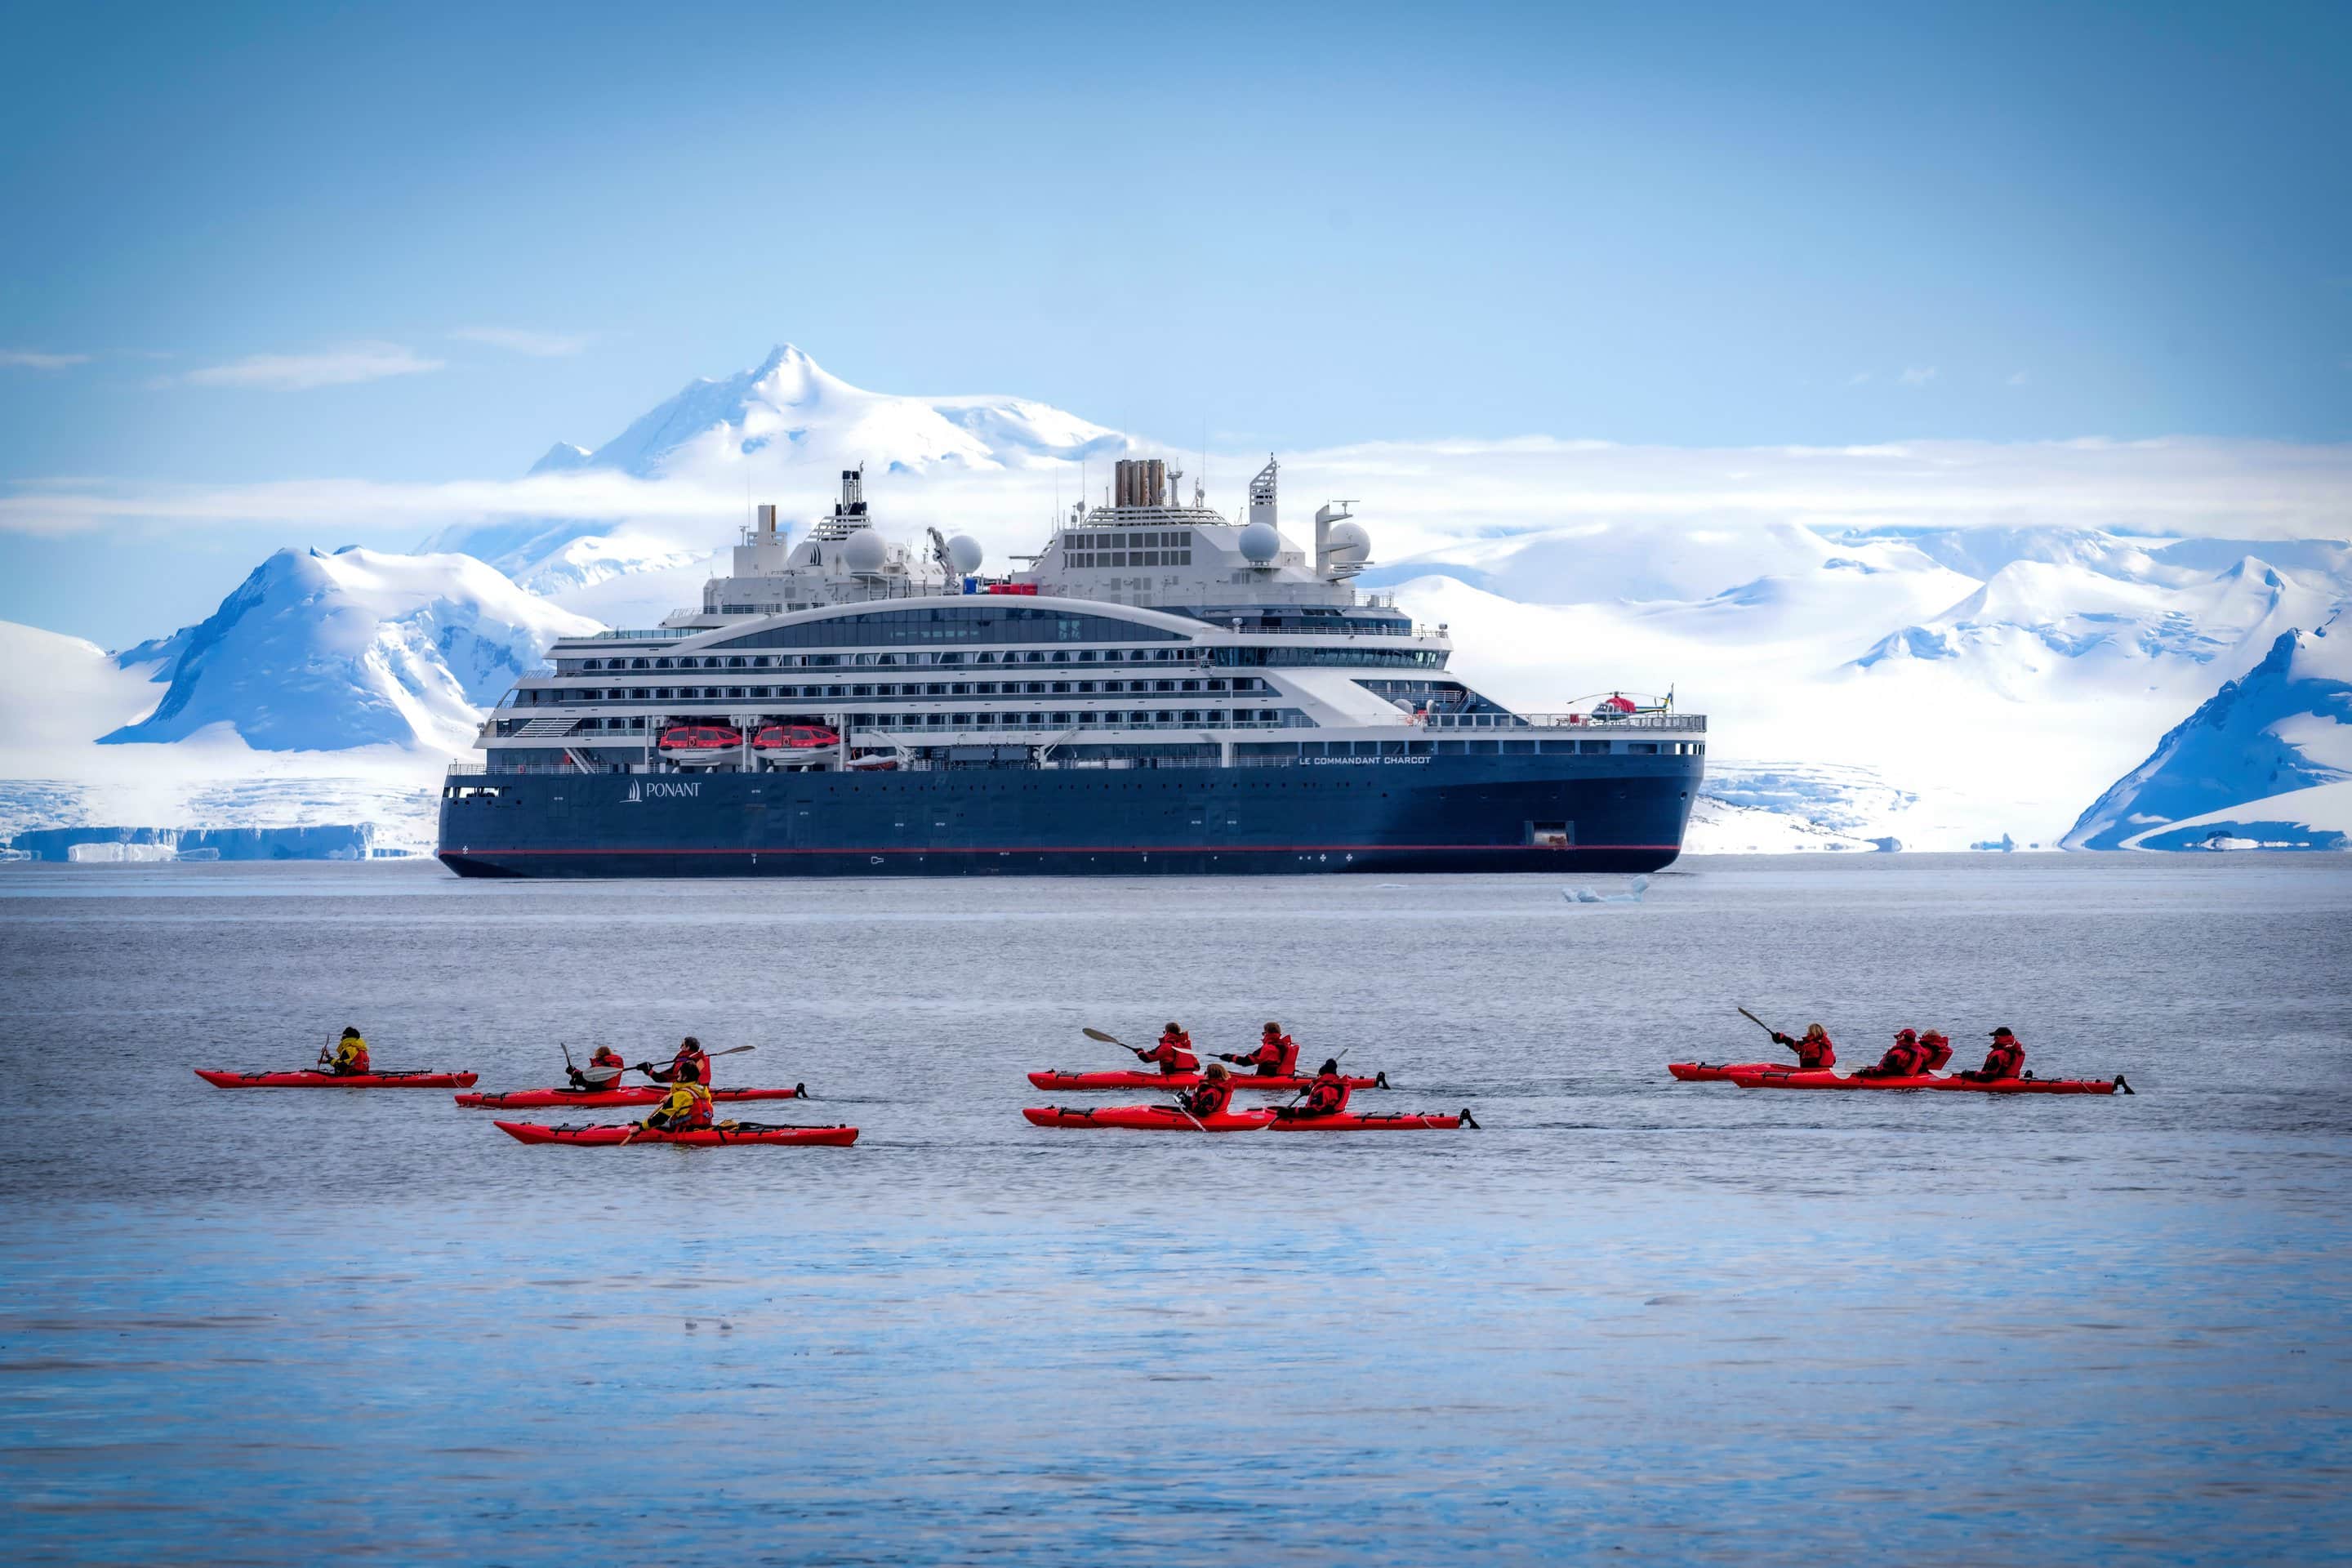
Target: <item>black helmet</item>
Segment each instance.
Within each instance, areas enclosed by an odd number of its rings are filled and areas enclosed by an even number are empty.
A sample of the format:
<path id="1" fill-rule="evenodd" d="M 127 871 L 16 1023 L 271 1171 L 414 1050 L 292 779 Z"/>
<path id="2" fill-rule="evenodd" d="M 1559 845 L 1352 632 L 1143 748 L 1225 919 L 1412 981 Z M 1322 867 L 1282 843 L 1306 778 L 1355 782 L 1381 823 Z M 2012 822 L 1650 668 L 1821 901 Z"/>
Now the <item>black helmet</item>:
<path id="1" fill-rule="evenodd" d="M 2013 1037 L 2013 1031 L 2008 1026 L 2003 1026 L 1990 1032 L 1992 1037 Z"/>
<path id="2" fill-rule="evenodd" d="M 360 1031 L 354 1026 L 346 1026 L 341 1033 L 341 1038 L 361 1038 Z"/>
<path id="3" fill-rule="evenodd" d="M 1337 1058 L 1328 1058 L 1318 1070 L 1320 1075 L 1337 1075 L 1339 1071 L 1339 1063 Z"/>

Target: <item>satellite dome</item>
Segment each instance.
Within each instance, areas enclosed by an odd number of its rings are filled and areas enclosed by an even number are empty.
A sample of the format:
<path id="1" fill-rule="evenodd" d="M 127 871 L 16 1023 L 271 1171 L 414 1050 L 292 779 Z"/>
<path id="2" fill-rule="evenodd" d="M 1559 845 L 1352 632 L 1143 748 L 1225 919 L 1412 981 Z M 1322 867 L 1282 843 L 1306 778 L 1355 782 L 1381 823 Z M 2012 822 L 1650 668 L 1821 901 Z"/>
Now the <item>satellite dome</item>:
<path id="1" fill-rule="evenodd" d="M 880 536 L 869 529 L 862 529 L 849 534 L 839 548 L 838 558 L 850 572 L 858 574 L 874 574 L 882 571 L 887 556 L 887 546 Z"/>
<path id="2" fill-rule="evenodd" d="M 1270 563 L 1282 549 L 1282 540 L 1278 530 L 1272 524 L 1261 521 L 1251 523 L 1244 529 L 1240 536 L 1239 546 L 1244 557 L 1254 563 L 1263 565 Z"/>
<path id="3" fill-rule="evenodd" d="M 948 541 L 947 550 L 950 563 L 959 574 L 969 574 L 977 571 L 984 558 L 984 551 L 979 542 L 968 535 L 960 534 Z"/>
<path id="4" fill-rule="evenodd" d="M 1328 561 L 1334 564 L 1356 565 L 1363 563 L 1370 559 L 1371 544 L 1368 531 L 1359 524 L 1342 521 L 1328 527 L 1326 540 Z"/>

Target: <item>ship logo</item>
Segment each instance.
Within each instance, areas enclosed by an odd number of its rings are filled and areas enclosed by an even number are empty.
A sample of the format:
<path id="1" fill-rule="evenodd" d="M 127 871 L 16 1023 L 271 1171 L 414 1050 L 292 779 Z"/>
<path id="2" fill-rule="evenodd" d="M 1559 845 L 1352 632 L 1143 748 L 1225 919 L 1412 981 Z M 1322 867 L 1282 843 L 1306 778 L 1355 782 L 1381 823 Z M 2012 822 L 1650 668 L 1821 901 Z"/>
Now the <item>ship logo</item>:
<path id="1" fill-rule="evenodd" d="M 640 786 L 636 782 L 633 781 L 627 794 L 624 798 L 623 804 L 642 804 L 642 795 Z"/>

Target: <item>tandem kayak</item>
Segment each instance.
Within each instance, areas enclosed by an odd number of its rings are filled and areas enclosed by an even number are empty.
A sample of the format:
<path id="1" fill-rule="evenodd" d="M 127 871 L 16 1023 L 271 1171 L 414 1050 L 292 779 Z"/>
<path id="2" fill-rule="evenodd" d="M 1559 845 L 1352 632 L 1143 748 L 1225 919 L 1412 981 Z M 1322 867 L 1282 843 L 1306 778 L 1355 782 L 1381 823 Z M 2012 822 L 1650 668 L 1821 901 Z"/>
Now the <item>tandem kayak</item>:
<path id="1" fill-rule="evenodd" d="M 198 1076 L 217 1088 L 292 1087 L 363 1089 L 468 1089 L 478 1080 L 476 1072 L 384 1071 L 342 1076 L 313 1070 L 241 1072 L 219 1069 L 194 1069 Z"/>
<path id="2" fill-rule="evenodd" d="M 1271 1129 L 1282 1131 L 1353 1131 L 1384 1130 L 1449 1130 L 1466 1126 L 1475 1130 L 1479 1126 L 1466 1108 L 1456 1113 L 1347 1112 L 1314 1117 L 1276 1115 Z"/>
<path id="3" fill-rule="evenodd" d="M 1882 1078 L 1846 1077 L 1826 1070 L 1800 1070 L 1775 1067 L 1761 1070 L 1734 1069 L 1731 1081 L 1745 1089 L 1934 1090 L 1998 1094 L 2094 1094 L 2135 1093 L 2120 1074 L 2114 1079 L 2021 1079 L 1979 1082 L 1952 1076 L 1922 1075 Z"/>
<path id="4" fill-rule="evenodd" d="M 696 1146 L 726 1146 L 748 1144 L 851 1146 L 857 1140 L 859 1129 L 845 1125 L 817 1127 L 772 1126 L 743 1121 L 731 1126 L 682 1131 L 646 1131 L 629 1125 L 551 1126 L 498 1120 L 493 1125 L 524 1143 L 595 1146 L 675 1144 Z"/>
<path id="5" fill-rule="evenodd" d="M 1199 1073 L 1167 1074 L 1129 1070 L 1068 1072 L 1050 1069 L 1028 1073 L 1030 1083 L 1041 1089 L 1071 1092 L 1186 1089 L 1197 1086 L 1203 1080 Z M 1313 1077 L 1294 1075 L 1267 1076 L 1236 1074 L 1231 1080 L 1236 1089 L 1267 1092 L 1295 1092 L 1311 1085 Z M 1370 1077 L 1348 1077 L 1344 1080 L 1351 1089 L 1390 1088 L 1383 1073 Z"/>
<path id="6" fill-rule="evenodd" d="M 1764 1072 L 1796 1070 L 1784 1062 L 1756 1062 L 1717 1065 L 1703 1063 L 1670 1062 L 1666 1068 L 1674 1078 L 1682 1081 L 1730 1081 L 1734 1074 L 1741 1071 Z"/>
<path id="7" fill-rule="evenodd" d="M 667 1088 L 655 1086 L 632 1086 L 611 1089 L 580 1090 L 555 1088 L 499 1092 L 458 1093 L 453 1099 L 463 1108 L 515 1110 L 564 1107 L 602 1108 L 642 1106 L 659 1103 L 667 1095 Z M 716 1101 L 775 1100 L 806 1097 L 804 1084 L 788 1088 L 713 1089 L 711 1098 Z"/>
<path id="8" fill-rule="evenodd" d="M 1043 1127 L 1120 1129 L 1194 1132 L 1233 1132 L 1262 1130 L 1274 1121 L 1274 1112 L 1268 1110 L 1223 1112 L 1206 1117 L 1197 1117 L 1171 1106 L 1137 1105 L 1083 1109 L 1050 1107 L 1024 1109 L 1023 1114 L 1033 1124 Z"/>

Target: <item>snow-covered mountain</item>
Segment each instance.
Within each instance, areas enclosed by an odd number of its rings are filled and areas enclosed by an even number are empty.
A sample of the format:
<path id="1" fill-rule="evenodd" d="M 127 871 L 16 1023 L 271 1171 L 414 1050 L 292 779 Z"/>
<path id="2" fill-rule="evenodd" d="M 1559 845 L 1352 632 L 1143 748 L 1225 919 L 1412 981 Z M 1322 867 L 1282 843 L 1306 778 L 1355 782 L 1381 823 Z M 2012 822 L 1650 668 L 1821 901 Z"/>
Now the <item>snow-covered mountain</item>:
<path id="1" fill-rule="evenodd" d="M 2065 837 L 2066 847 L 2084 848 L 2195 848 L 2212 841 L 2327 848 L 2352 848 L 2352 625 L 2340 614 L 2313 631 L 2283 631 L 2253 669 L 2228 683 L 2164 736 L 2148 757 L 2099 797 Z"/>
<path id="2" fill-rule="evenodd" d="M 530 469 L 534 476 L 604 468 L 641 479 L 704 481 L 721 493 L 740 493 L 747 483 L 790 513 L 820 511 L 834 491 L 840 470 L 863 465 L 871 472 L 952 482 L 1020 474 L 1124 455 L 1126 437 L 1046 404 L 1008 396 L 913 396 L 868 392 L 831 374 L 796 346 L 782 344 L 758 364 L 730 377 L 698 379 L 594 449 L 558 442 Z M 662 531 L 600 521 L 538 519 L 444 530 L 425 548 L 470 553 L 492 563 L 534 592 L 613 619 L 657 613 L 694 599 L 721 538 L 680 539 Z M 658 593 L 647 583 L 611 588 L 618 578 L 657 577 Z"/>
<path id="3" fill-rule="evenodd" d="M 487 564 L 465 555 L 398 555 L 352 547 L 332 554 L 284 549 L 268 557 L 205 622 L 121 654 L 121 666 L 152 669 L 152 679 L 170 683 L 152 713 L 100 737 L 108 744 L 178 742 L 214 725 L 226 725 L 255 750 L 314 751 L 385 744 L 450 753 L 470 748 L 481 709 L 494 703 L 557 636 L 594 632 L 598 625 L 522 590 Z"/>

